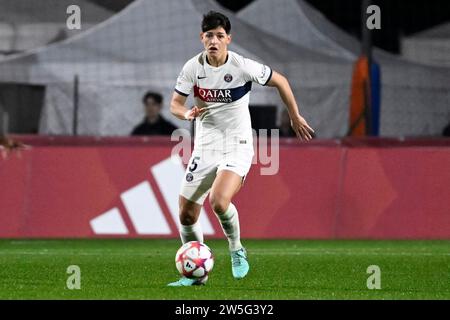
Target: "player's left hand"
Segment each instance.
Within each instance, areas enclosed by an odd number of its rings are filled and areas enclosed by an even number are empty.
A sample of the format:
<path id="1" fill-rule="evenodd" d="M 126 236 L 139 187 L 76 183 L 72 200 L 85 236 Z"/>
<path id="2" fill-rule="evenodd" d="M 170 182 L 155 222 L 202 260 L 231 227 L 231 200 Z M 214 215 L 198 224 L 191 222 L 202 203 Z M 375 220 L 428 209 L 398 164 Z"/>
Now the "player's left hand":
<path id="1" fill-rule="evenodd" d="M 9 155 L 10 154 L 17 151 L 17 155 L 20 156 L 20 151 L 25 149 L 29 149 L 30 147 L 26 145 L 19 141 L 6 137 L 0 137 L 0 148 L 1 158 L 6 159 Z"/>
<path id="2" fill-rule="evenodd" d="M 302 139 L 308 141 L 312 139 L 314 135 L 314 130 L 309 126 L 307 122 L 302 116 L 298 115 L 291 119 L 291 124 L 292 128 L 296 134 L 296 136 L 300 139 Z"/>

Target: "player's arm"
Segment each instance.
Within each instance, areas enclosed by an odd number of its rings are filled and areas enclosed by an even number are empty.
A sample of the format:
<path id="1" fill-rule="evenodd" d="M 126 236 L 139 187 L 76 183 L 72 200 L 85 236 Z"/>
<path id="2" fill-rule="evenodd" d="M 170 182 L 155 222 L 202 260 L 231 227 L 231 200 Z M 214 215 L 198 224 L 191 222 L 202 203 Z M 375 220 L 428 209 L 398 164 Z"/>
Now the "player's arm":
<path id="1" fill-rule="evenodd" d="M 187 97 L 176 92 L 174 92 L 172 98 L 170 106 L 170 110 L 173 115 L 182 120 L 188 120 L 190 121 L 194 119 L 202 114 L 206 111 L 206 108 L 200 108 L 196 106 L 195 105 L 192 109 L 188 109 L 185 105 L 187 98 Z"/>
<path id="2" fill-rule="evenodd" d="M 272 87 L 276 87 L 282 100 L 286 106 L 291 120 L 291 125 L 298 138 L 301 138 L 307 141 L 312 139 L 312 135 L 314 131 L 308 124 L 304 118 L 300 115 L 298 107 L 293 93 L 289 83 L 287 79 L 282 75 L 274 71 L 273 70 L 272 76 L 267 85 Z"/>

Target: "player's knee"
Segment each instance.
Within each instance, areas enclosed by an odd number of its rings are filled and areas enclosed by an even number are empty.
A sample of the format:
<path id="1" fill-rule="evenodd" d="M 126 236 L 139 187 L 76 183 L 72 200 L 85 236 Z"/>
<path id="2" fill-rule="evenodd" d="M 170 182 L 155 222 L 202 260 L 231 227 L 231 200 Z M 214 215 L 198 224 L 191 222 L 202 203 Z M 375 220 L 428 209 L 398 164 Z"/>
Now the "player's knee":
<path id="1" fill-rule="evenodd" d="M 230 203 L 230 200 L 226 198 L 218 196 L 210 195 L 210 204 L 213 209 L 215 213 L 220 214 L 224 214 L 227 209 Z"/>
<path id="2" fill-rule="evenodd" d="M 182 208 L 180 212 L 180 217 L 179 215 L 180 221 L 180 223 L 184 225 L 191 225 L 195 223 L 196 223 L 197 219 L 195 212 L 195 210 L 188 209 L 186 208 Z"/>

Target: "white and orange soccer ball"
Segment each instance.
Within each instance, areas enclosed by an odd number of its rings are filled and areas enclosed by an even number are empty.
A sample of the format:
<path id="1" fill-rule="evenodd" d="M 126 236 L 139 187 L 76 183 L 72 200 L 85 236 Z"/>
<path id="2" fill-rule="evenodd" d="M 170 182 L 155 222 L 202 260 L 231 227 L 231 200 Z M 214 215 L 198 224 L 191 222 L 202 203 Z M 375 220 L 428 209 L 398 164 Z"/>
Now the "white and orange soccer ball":
<path id="1" fill-rule="evenodd" d="M 182 276 L 189 278 L 199 279 L 204 277 L 208 275 L 213 268 L 214 264 L 214 258 L 211 249 L 205 244 L 198 241 L 191 241 L 182 245 L 177 252 L 175 257 L 176 267 Z"/>

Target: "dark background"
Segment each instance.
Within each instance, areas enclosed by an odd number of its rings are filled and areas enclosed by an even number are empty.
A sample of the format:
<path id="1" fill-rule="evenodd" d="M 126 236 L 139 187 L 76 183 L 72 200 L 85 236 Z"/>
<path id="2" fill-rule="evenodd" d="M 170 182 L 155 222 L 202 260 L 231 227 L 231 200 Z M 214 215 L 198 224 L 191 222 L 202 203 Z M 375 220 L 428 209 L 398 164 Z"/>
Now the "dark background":
<path id="1" fill-rule="evenodd" d="M 399 45 L 401 36 L 406 36 L 429 28 L 450 21 L 450 0 L 373 0 L 372 3 L 379 6 L 381 10 L 381 30 L 374 30 L 373 35 L 373 39 L 374 45 L 393 53 L 399 53 L 400 47 Z M 341 28 L 354 36 L 359 38 L 361 33 L 361 0 L 305 0 L 310 4 L 321 11 L 329 20 L 337 25 Z M 238 11 L 252 2 L 258 0 L 216 0 L 223 6 L 233 11 Z"/>
<path id="2" fill-rule="evenodd" d="M 402 36 L 407 36 L 417 32 L 422 31 L 446 22 L 450 22 L 450 0 L 373 0 L 371 3 L 379 6 L 381 10 L 381 20 L 382 26 L 381 30 L 373 30 L 373 39 L 374 45 L 393 53 L 400 53 L 400 40 Z M 361 30 L 361 8 L 362 0 L 304 0 L 320 11 L 332 22 L 355 37 L 360 38 Z M 134 0 L 89 0 L 114 11 L 119 11 Z M 259 0 L 216 0 L 219 4 L 232 11 L 236 12 L 253 2 Z"/>

